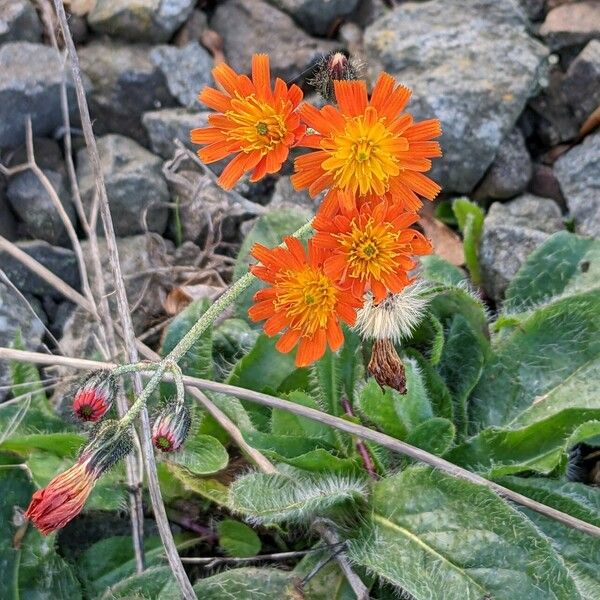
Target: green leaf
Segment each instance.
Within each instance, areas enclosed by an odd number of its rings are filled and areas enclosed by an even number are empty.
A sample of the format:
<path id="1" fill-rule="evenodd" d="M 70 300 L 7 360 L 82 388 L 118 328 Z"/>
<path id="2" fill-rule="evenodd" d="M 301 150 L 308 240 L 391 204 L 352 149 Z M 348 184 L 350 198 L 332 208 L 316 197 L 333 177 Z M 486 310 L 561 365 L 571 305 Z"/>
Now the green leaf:
<path id="1" fill-rule="evenodd" d="M 291 573 L 272 568 L 262 568 L 247 567 L 236 569 L 230 569 L 216 575 L 197 581 L 194 586 L 197 597 L 203 600 L 223 600 L 227 599 L 252 600 L 278 600 L 291 599 L 297 597 L 297 587 L 298 581 Z"/>
<path id="2" fill-rule="evenodd" d="M 424 278 L 433 283 L 438 283 L 447 286 L 455 286 L 462 285 L 465 280 L 465 273 L 459 268 L 453 265 L 437 255 L 434 254 L 421 257 L 420 261 L 422 266 L 422 273 Z"/>
<path id="3" fill-rule="evenodd" d="M 456 431 L 452 422 L 444 418 L 435 417 L 421 423 L 411 431 L 406 440 L 410 444 L 427 451 L 433 454 L 441 456 L 447 452 L 453 443 Z"/>
<path id="4" fill-rule="evenodd" d="M 311 373 L 312 386 L 313 394 L 324 411 L 337 416 L 342 412 L 341 402 L 341 398 L 343 386 L 342 373 L 342 364 L 339 356 L 328 348 L 323 357 L 314 363 L 310 369 Z"/>
<path id="5" fill-rule="evenodd" d="M 342 347 L 339 352 L 340 374 L 344 394 L 351 404 L 354 402 L 356 385 L 363 380 L 365 371 L 362 353 L 362 341 L 359 335 L 355 331 L 344 325 L 343 324 L 344 338 L 344 342 Z"/>
<path id="6" fill-rule="evenodd" d="M 231 519 L 226 519 L 217 524 L 217 530 L 219 537 L 219 545 L 226 555 L 237 557 L 250 557 L 259 554 L 262 546 L 261 541 L 257 534 L 250 527 L 239 521 Z"/>
<path id="7" fill-rule="evenodd" d="M 561 556 L 575 582 L 581 596 L 586 600 L 600 600 L 600 573 L 598 569 L 600 562 L 600 540 L 580 532 L 568 526 L 530 510 L 521 509 L 528 517 L 549 539 L 557 553 Z M 597 489 L 580 483 L 562 482 L 550 479 L 507 477 L 500 480 L 501 484 L 542 503 L 590 523 L 600 526 L 600 495 Z"/>
<path id="8" fill-rule="evenodd" d="M 11 451 L 22 454 L 27 454 L 33 450 L 42 450 L 53 454 L 60 457 L 73 457 L 77 452 L 84 442 L 86 438 L 84 436 L 72 433 L 42 433 L 40 434 L 34 434 L 14 435 L 7 440 L 0 444 L 0 449 Z"/>
<path id="9" fill-rule="evenodd" d="M 321 438 L 310 438 L 287 435 L 280 435 L 258 432 L 244 432 L 244 438 L 255 448 L 278 457 L 292 458 L 304 454 L 317 448 L 333 449 L 331 445 Z"/>
<path id="10" fill-rule="evenodd" d="M 149 600 L 158 599 L 165 590 L 174 590 L 174 578 L 169 567 L 160 566 L 147 569 L 143 573 L 131 575 L 112 586 L 106 589 L 100 600 L 136 600 L 147 599 Z"/>
<path id="11" fill-rule="evenodd" d="M 237 361 L 253 347 L 259 334 L 245 320 L 236 318 L 230 318 L 225 320 L 216 327 L 213 332 L 213 359 L 220 375 L 226 374 Z"/>
<path id="12" fill-rule="evenodd" d="M 597 393 L 600 371 L 600 294 L 591 292 L 557 301 L 533 312 L 511 333 L 502 337 L 494 345 L 495 353 L 486 364 L 478 384 L 473 391 L 470 414 L 474 432 L 486 426 L 524 426 L 549 417 L 567 408 L 600 409 L 600 397 Z"/>
<path id="13" fill-rule="evenodd" d="M 253 473 L 241 477 L 234 482 L 230 489 L 230 498 L 232 509 L 243 515 L 252 522 L 270 524 L 284 522 L 307 522 L 316 516 L 328 514 L 335 508 L 345 504 L 354 503 L 364 498 L 366 493 L 366 483 L 361 479 L 330 474 L 324 476 L 298 472 L 292 475 Z"/>
<path id="14" fill-rule="evenodd" d="M 14 389 L 19 391 L 14 395 L 20 396 L 26 394 L 31 394 L 34 405 L 47 414 L 53 416 L 53 412 L 45 394 L 38 370 L 34 364 L 18 361 L 10 361 L 11 382 Z M 23 343 L 20 330 L 18 330 L 12 345 L 13 348 L 20 350 L 26 349 Z"/>
<path id="15" fill-rule="evenodd" d="M 204 498 L 221 506 L 227 506 L 229 501 L 229 488 L 215 479 L 208 478 L 195 475 L 186 469 L 175 464 L 170 463 L 163 465 L 159 464 L 159 473 L 161 477 L 161 489 L 163 489 L 164 484 L 168 482 L 169 478 L 173 478 L 186 490 L 198 494 Z M 175 487 L 170 482 L 170 488 Z"/>
<path id="16" fill-rule="evenodd" d="M 576 600 L 581 598 L 569 573 L 546 539 L 521 515 L 488 489 L 428 468 L 414 467 L 374 485 L 371 517 L 363 520 L 363 524 L 352 540 L 349 552 L 351 558 L 388 582 L 403 589 L 417 600 L 459 600 L 491 598 L 495 600 L 514 600 L 520 598 L 531 600 Z"/>
<path id="17" fill-rule="evenodd" d="M 165 454 L 163 458 L 169 462 L 185 468 L 193 474 L 198 475 L 207 475 L 217 473 L 226 467 L 229 461 L 229 457 L 227 452 L 223 445 L 214 437 L 207 435 L 198 435 L 188 439 L 180 451 L 169 454 Z"/>
<path id="18" fill-rule="evenodd" d="M 450 322 L 438 370 L 453 398 L 455 422 L 459 434 L 462 438 L 467 432 L 468 420 L 468 409 L 467 404 L 469 396 L 481 376 L 486 355 L 489 351 L 489 345 L 485 339 L 475 333 L 467 319 L 462 314 L 456 314 Z"/>
<path id="19" fill-rule="evenodd" d="M 568 409 L 548 418 L 517 429 L 487 428 L 465 443 L 452 450 L 448 456 L 449 461 L 480 472 L 491 478 L 526 471 L 534 471 L 546 474 L 551 472 L 564 460 L 567 450 L 575 444 L 597 434 L 600 430 L 596 421 L 591 428 L 586 422 L 600 417 L 600 410 Z M 587 424 L 583 429 L 578 428 L 582 424 Z"/>
<path id="20" fill-rule="evenodd" d="M 503 313 L 521 313 L 565 297 L 600 289 L 600 239 L 583 237 L 567 232 L 558 232 L 553 235 L 530 255 L 507 288 L 503 308 Z"/>
<path id="21" fill-rule="evenodd" d="M 236 280 L 248 271 L 249 264 L 254 261 L 249 254 L 252 247 L 256 242 L 270 248 L 277 246 L 282 243 L 283 237 L 293 233 L 307 222 L 306 216 L 300 212 L 292 209 L 282 209 L 266 213 L 258 218 L 242 244 L 239 251 L 234 270 L 234 280 Z M 257 290 L 262 287 L 261 282 L 256 281 L 244 292 L 240 296 L 236 302 L 236 316 L 242 319 L 248 319 L 247 310 L 252 304 L 252 299 Z"/>
<path id="22" fill-rule="evenodd" d="M 473 283 L 478 286 L 481 284 L 481 275 L 478 258 L 479 246 L 483 228 L 484 216 L 484 211 L 477 204 L 472 202 L 466 197 L 454 199 L 452 206 L 460 230 L 463 235 L 463 243 L 465 255 L 465 261 Z"/>

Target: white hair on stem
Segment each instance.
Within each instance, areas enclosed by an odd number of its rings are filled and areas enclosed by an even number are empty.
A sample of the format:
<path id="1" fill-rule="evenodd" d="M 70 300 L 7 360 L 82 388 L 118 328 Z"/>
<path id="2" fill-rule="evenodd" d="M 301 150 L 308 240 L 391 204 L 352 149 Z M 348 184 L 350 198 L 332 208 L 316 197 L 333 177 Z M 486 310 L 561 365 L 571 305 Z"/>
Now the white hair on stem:
<path id="1" fill-rule="evenodd" d="M 376 340 L 387 339 L 397 342 L 411 335 L 424 316 L 429 300 L 426 294 L 430 286 L 427 282 L 420 280 L 408 286 L 398 293 L 388 295 L 380 304 L 375 304 L 371 293 L 367 293 L 364 305 L 357 313 L 355 328 L 363 338 Z"/>

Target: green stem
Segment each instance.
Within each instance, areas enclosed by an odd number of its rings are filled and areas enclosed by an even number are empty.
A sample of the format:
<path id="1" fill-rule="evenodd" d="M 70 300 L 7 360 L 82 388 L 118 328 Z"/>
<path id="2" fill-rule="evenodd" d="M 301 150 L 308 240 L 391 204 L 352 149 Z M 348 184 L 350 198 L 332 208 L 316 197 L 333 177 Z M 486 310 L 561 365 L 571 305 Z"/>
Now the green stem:
<path id="1" fill-rule="evenodd" d="M 190 349 L 196 341 L 225 309 L 235 301 L 254 281 L 256 277 L 249 271 L 237 280 L 215 303 L 211 305 L 187 333 L 161 362 L 152 366 L 156 370 L 141 393 L 125 416 L 121 419 L 120 426 L 124 428 L 129 427 L 160 382 L 165 372 L 172 369 L 171 365 L 176 365 Z M 312 229 L 312 220 L 291 235 L 300 239 Z M 147 363 L 136 363 L 136 365 L 124 365 L 124 367 L 132 366 L 135 371 L 149 370 Z"/>

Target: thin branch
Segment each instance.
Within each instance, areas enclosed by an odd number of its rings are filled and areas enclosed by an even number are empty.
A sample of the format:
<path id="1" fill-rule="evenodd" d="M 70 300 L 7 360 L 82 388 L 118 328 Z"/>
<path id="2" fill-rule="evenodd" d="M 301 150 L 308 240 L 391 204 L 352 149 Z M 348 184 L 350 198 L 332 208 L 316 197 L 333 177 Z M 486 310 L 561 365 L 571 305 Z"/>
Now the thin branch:
<path id="1" fill-rule="evenodd" d="M 113 274 L 118 308 L 124 333 L 124 341 L 130 362 L 138 362 L 138 357 L 135 336 L 121 270 L 117 245 L 101 166 L 86 99 L 79 62 L 74 43 L 70 33 L 62 0 L 54 0 L 54 4 L 71 63 L 71 67 L 84 135 L 94 175 L 99 201 L 99 207 L 105 234 L 109 261 Z M 155 518 L 170 566 L 182 592 L 183 597 L 187 600 L 196 600 L 196 596 L 179 556 L 170 527 L 161 495 L 151 437 L 151 429 L 147 409 L 143 407 L 140 418 L 142 432 L 141 439 L 148 477 L 148 485 Z M 139 395 L 142 391 L 142 378 L 136 375 L 133 379 L 135 393 Z"/>
<path id="2" fill-rule="evenodd" d="M 376 443 L 391 450 L 432 466 L 451 475 L 488 488 L 507 499 L 589 535 L 600 538 L 600 527 L 594 525 L 550 507 L 500 485 L 441 458 L 390 436 L 318 410 L 265 394 L 226 384 L 187 376 L 183 376 L 184 385 L 234 396 L 261 405 L 287 411 L 330 426 L 345 432 Z M 0 347 L 0 359 L 20 361 L 46 365 L 55 364 L 85 370 L 108 369 L 117 368 L 116 364 L 89 360 L 63 357 Z M 165 374 L 165 380 L 171 381 L 170 374 Z"/>

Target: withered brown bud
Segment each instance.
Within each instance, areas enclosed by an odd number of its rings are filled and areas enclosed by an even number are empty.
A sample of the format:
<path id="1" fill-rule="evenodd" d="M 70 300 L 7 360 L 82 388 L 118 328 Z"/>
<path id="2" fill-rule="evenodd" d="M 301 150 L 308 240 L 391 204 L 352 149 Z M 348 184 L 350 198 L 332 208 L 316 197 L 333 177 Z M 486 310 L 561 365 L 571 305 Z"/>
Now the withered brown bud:
<path id="1" fill-rule="evenodd" d="M 335 101 L 334 86 L 334 81 L 338 80 L 355 80 L 359 78 L 358 67 L 355 61 L 351 59 L 346 51 L 341 50 L 331 52 L 322 59 L 317 66 L 313 78 L 307 82 L 317 90 L 326 101 L 331 102 Z"/>
<path id="2" fill-rule="evenodd" d="M 394 345 L 390 339 L 379 339 L 374 342 L 370 361 L 368 367 L 369 373 L 374 377 L 381 387 L 386 385 L 396 390 L 401 394 L 406 394 L 406 380 L 405 369 L 403 364 L 395 349 Z"/>

